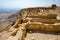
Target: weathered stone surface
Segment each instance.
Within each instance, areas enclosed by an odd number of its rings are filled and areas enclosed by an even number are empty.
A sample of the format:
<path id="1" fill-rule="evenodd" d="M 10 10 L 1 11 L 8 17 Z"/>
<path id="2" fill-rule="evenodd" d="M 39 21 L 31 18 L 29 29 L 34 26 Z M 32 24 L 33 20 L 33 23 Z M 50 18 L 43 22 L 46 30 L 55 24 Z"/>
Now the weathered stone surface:
<path id="1" fill-rule="evenodd" d="M 46 31 L 58 32 L 60 32 L 60 25 L 50 25 L 38 24 L 31 24 L 33 23 L 29 24 L 26 25 L 27 29 L 33 29 Z"/>
<path id="2" fill-rule="evenodd" d="M 21 19 L 17 19 L 16 23 L 13 25 L 13 27 L 18 28 L 19 26 L 19 24 L 23 23 L 23 20 Z"/>
<path id="3" fill-rule="evenodd" d="M 11 36 L 15 36 L 17 32 L 19 29 L 15 29 L 11 34 Z"/>
<path id="4" fill-rule="evenodd" d="M 26 8 L 28 9 L 23 9 L 21 12 L 22 17 L 26 18 L 26 17 L 39 18 L 43 18 L 52 19 L 56 19 L 57 15 L 58 14 L 52 14 L 47 11 L 49 10 L 45 11 L 44 9 L 36 8 Z"/>
<path id="5" fill-rule="evenodd" d="M 54 19 L 37 19 L 35 18 L 29 21 L 34 22 L 40 22 L 49 24 L 60 23 L 60 20 Z"/>

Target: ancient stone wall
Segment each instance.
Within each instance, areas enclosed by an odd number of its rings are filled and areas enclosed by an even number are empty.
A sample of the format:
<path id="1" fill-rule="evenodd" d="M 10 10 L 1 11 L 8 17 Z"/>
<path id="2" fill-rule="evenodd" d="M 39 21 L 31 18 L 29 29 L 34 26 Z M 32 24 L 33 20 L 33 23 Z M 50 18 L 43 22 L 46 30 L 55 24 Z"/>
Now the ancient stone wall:
<path id="1" fill-rule="evenodd" d="M 21 16 L 24 18 L 28 17 L 32 17 L 35 18 L 33 17 L 37 18 L 35 17 L 40 18 L 45 18 L 56 19 L 56 16 L 58 15 L 49 13 L 49 10 L 51 9 L 47 8 L 49 9 L 45 8 L 26 8 L 28 9 L 23 9 L 21 12 Z"/>
<path id="2" fill-rule="evenodd" d="M 32 29 L 39 30 L 48 31 L 55 32 L 59 32 L 60 28 L 60 25 L 55 25 L 47 24 L 49 25 L 41 24 L 36 23 L 38 24 L 31 24 L 33 23 L 29 24 L 26 25 L 27 29 L 32 30 Z"/>

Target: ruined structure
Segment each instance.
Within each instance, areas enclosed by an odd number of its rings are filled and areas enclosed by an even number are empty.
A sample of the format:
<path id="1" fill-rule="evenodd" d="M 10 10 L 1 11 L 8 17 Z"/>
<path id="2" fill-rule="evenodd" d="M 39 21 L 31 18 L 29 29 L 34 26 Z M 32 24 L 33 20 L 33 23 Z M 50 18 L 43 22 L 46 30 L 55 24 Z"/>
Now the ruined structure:
<path id="1" fill-rule="evenodd" d="M 7 40 L 34 40 L 36 39 L 33 37 L 29 39 L 25 38 L 27 37 L 27 33 L 31 33 L 30 34 L 34 32 L 31 31 L 35 30 L 34 33 L 36 30 L 40 31 L 49 32 L 57 32 L 55 33 L 60 32 L 60 20 L 57 20 L 56 16 L 57 18 L 57 14 L 53 14 L 49 12 L 49 10 L 53 10 L 55 9 L 48 7 L 50 8 L 42 8 L 38 7 L 36 8 L 29 8 L 23 9 L 19 12 L 21 16 L 20 15 L 20 19 L 19 17 L 9 30 L 11 33 L 9 37 L 8 36 Z M 41 40 L 39 39 L 37 37 L 37 39 L 36 40 L 38 39 L 38 40 Z"/>

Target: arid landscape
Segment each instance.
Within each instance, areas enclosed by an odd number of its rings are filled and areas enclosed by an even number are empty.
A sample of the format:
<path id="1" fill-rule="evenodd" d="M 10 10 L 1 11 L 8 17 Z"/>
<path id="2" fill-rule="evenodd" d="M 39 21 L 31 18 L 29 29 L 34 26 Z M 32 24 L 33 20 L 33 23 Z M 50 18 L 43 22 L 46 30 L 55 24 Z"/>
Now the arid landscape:
<path id="1" fill-rule="evenodd" d="M 16 12 L 12 12 L 14 13 L 0 13 L 0 31 L 1 31 L 7 27 L 7 26 L 11 24 L 15 21 L 16 21 L 17 17 L 18 19 L 19 14 Z M 17 14 L 16 15 L 16 13 L 17 13 Z"/>
<path id="2" fill-rule="evenodd" d="M 7 14 L 9 13 L 4 13 L 6 14 L 2 13 L 0 15 L 0 40 L 60 40 L 60 7 L 58 7 L 55 5 L 51 6 L 53 7 L 40 7 L 30 8 L 26 8 L 21 10 L 17 12 L 11 13 Z"/>

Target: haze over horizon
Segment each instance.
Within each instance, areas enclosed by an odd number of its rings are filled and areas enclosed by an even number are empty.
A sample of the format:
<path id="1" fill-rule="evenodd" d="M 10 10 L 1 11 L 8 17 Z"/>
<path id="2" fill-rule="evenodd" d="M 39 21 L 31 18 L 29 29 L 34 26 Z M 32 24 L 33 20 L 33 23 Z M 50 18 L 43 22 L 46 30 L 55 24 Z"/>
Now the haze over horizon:
<path id="1" fill-rule="evenodd" d="M 12 9 L 17 8 L 21 8 L 34 7 L 41 7 L 44 6 L 42 7 L 51 6 L 53 4 L 57 4 L 55 5 L 60 6 L 60 0 L 0 0 L 0 8 L 5 8 L 9 9 L 7 8 Z"/>

